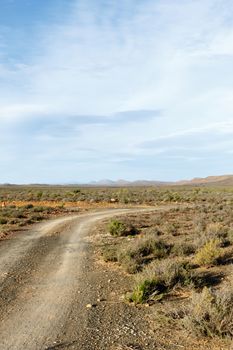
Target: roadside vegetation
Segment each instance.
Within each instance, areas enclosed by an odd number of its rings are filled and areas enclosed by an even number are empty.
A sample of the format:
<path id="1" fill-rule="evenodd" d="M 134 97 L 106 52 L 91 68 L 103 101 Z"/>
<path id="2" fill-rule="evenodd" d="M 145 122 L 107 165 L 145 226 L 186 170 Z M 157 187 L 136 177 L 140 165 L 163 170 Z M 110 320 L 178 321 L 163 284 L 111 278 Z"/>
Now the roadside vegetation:
<path id="1" fill-rule="evenodd" d="M 105 262 L 114 264 L 130 276 L 131 285 L 125 296 L 125 301 L 136 305 L 150 305 L 155 315 L 160 310 L 160 317 L 155 317 L 157 325 L 161 323 L 163 327 L 173 324 L 176 329 L 181 327 L 194 337 L 218 338 L 227 340 L 233 338 L 233 272 L 232 268 L 233 256 L 233 204 L 232 200 L 224 198 L 224 193 L 221 204 L 218 194 L 210 200 L 190 203 L 186 205 L 168 206 L 156 211 L 117 217 L 115 221 L 124 226 L 126 222 L 138 233 L 134 236 L 129 232 L 123 235 L 112 234 L 110 229 L 111 223 L 107 222 L 101 227 L 102 237 L 100 244 L 102 257 Z"/>
<path id="2" fill-rule="evenodd" d="M 69 212 L 70 211 L 62 207 L 55 207 L 35 206 L 32 204 L 27 205 L 18 207 L 18 206 L 12 204 L 4 207 L 0 208 L 0 240 L 9 234 L 9 233 L 23 229 L 27 226 L 36 223 L 54 216 L 60 215 L 60 214 Z"/>

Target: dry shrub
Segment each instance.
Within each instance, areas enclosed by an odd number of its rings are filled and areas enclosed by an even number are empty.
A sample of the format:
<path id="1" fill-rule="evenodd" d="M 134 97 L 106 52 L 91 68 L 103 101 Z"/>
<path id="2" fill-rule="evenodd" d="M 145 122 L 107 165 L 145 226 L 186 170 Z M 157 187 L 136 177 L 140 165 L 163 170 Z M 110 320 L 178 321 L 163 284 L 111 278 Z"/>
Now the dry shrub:
<path id="1" fill-rule="evenodd" d="M 187 243 L 183 243 L 181 242 L 174 245 L 171 250 L 171 253 L 176 256 L 187 256 L 193 254 L 195 252 L 195 248 L 194 245 Z"/>
<path id="2" fill-rule="evenodd" d="M 130 242 L 125 246 L 122 246 L 118 254 L 118 260 L 121 265 L 125 268 L 128 273 L 135 273 L 139 271 L 145 263 L 151 260 L 156 259 L 160 259 L 165 257 L 169 254 L 170 246 L 160 239 L 157 238 L 156 235 L 151 234 L 135 239 Z"/>
<path id="3" fill-rule="evenodd" d="M 189 329 L 198 335 L 203 335 L 212 337 L 216 336 L 223 337 L 233 337 L 233 293 L 232 288 L 226 288 L 221 291 L 216 291 L 214 292 L 206 287 L 205 286 L 201 293 L 193 293 L 192 298 L 191 304 L 189 309 L 188 314 L 184 319 L 184 325 Z"/>
<path id="4" fill-rule="evenodd" d="M 105 262 L 117 262 L 117 250 L 116 246 L 105 246 L 102 251 L 102 256 Z"/>
<path id="5" fill-rule="evenodd" d="M 207 242 L 211 240 L 218 239 L 220 242 L 221 246 L 227 245 L 226 244 L 228 240 L 228 230 L 223 224 L 219 223 L 211 223 L 207 225 L 205 231 L 203 231 L 199 232 L 196 242 L 196 246 L 199 247 L 200 247 L 204 246 Z"/>
<path id="6" fill-rule="evenodd" d="M 176 284 L 185 285 L 189 282 L 190 275 L 189 274 L 189 266 L 186 261 L 182 260 L 174 259 L 166 259 L 161 261 L 153 262 L 144 269 L 144 271 L 136 276 L 136 284 L 134 290 L 129 299 L 136 304 L 143 303 L 151 299 L 164 292 L 167 292 L 173 288 Z"/>

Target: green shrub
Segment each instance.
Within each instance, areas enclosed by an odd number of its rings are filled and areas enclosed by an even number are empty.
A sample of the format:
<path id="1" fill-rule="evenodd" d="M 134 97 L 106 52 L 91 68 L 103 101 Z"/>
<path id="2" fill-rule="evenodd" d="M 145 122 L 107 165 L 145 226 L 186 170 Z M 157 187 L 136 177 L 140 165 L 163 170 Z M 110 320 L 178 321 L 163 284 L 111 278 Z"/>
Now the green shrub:
<path id="1" fill-rule="evenodd" d="M 39 191 L 38 193 L 37 191 L 37 199 L 40 200 L 41 199 L 43 195 L 43 191 Z"/>
<path id="2" fill-rule="evenodd" d="M 111 220 L 108 226 L 109 233 L 114 236 L 120 236 L 135 235 L 137 232 L 136 228 L 133 225 L 122 222 L 118 220 L 114 219 L 115 220 Z"/>
<path id="3" fill-rule="evenodd" d="M 158 294 L 165 290 L 165 286 L 161 283 L 160 279 L 152 278 L 154 279 L 146 279 L 141 282 L 137 285 L 136 286 L 133 292 L 129 297 L 129 301 L 133 302 L 136 304 L 140 304 L 145 302 L 155 294 Z"/>
<path id="4" fill-rule="evenodd" d="M 38 207 L 34 207 L 33 211 L 36 213 L 38 213 L 43 212 L 47 210 L 47 208 L 42 206 L 36 206 Z"/>
<path id="5" fill-rule="evenodd" d="M 198 335 L 203 335 L 212 337 L 216 336 L 223 337 L 233 337 L 233 292 L 231 287 L 223 290 L 214 292 L 206 287 L 205 286 L 201 293 L 193 293 L 191 303 L 188 314 L 184 319 L 184 325 L 193 332 Z"/>
<path id="6" fill-rule="evenodd" d="M 222 256 L 222 249 L 220 248 L 221 242 L 219 239 L 212 239 L 206 243 L 203 247 L 198 250 L 194 258 L 194 263 L 195 263 L 199 265 L 214 265 L 218 264 L 220 259 Z"/>
<path id="7" fill-rule="evenodd" d="M 157 261 L 158 262 L 153 262 L 144 269 L 142 273 L 136 276 L 136 284 L 132 294 L 129 299 L 136 303 L 142 303 L 147 301 L 164 292 L 170 291 L 174 286 L 178 284 L 182 285 L 186 285 L 190 283 L 190 273 L 189 271 L 190 267 L 186 261 L 180 260 L 168 259 Z"/>

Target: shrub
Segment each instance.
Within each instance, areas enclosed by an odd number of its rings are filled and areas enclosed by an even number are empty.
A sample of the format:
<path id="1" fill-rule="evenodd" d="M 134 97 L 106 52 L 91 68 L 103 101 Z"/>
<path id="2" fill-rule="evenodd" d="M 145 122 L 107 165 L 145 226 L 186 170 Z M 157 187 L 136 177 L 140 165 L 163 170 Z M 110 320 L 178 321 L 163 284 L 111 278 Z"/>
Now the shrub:
<path id="1" fill-rule="evenodd" d="M 14 217 L 19 219 L 23 219 L 26 218 L 25 214 L 23 210 L 18 210 L 20 211 L 15 211 L 15 213 L 13 213 Z"/>
<path id="2" fill-rule="evenodd" d="M 228 239 L 230 244 L 233 244 L 233 229 L 231 228 L 228 233 Z"/>
<path id="3" fill-rule="evenodd" d="M 220 223 L 211 223 L 207 225 L 205 231 L 200 232 L 197 239 L 196 243 L 197 247 L 201 247 L 205 245 L 208 241 L 215 239 L 218 239 L 220 242 L 222 246 L 226 245 L 228 241 L 228 229 L 225 227 Z"/>
<path id="4" fill-rule="evenodd" d="M 226 227 L 225 227 L 220 223 L 211 223 L 207 225 L 206 230 L 207 235 L 211 237 L 212 238 L 220 238 L 220 240 L 223 236 L 223 238 L 227 237 L 227 235 L 228 231 Z"/>
<path id="5" fill-rule="evenodd" d="M 165 286 L 161 283 L 160 279 L 152 278 L 154 279 L 146 279 L 141 282 L 137 285 L 136 286 L 133 292 L 129 297 L 129 301 L 133 302 L 136 304 L 140 304 L 146 302 L 150 298 L 151 298 L 153 294 L 158 294 L 165 290 Z"/>
<path id="6" fill-rule="evenodd" d="M 141 270 L 142 266 L 146 263 L 154 259 L 160 259 L 165 257 L 169 254 L 170 248 L 167 244 L 160 240 L 154 235 L 148 235 L 141 238 L 132 241 L 125 246 L 121 248 L 118 254 L 118 260 L 120 264 L 122 264 L 125 269 L 128 273 L 135 273 Z"/>
<path id="7" fill-rule="evenodd" d="M 8 220 L 7 222 L 7 219 L 3 218 L 0 218 L 0 225 L 4 225 L 7 224 Z"/>
<path id="8" fill-rule="evenodd" d="M 206 228 L 206 216 L 203 214 L 199 215 L 196 215 L 193 220 L 194 227 L 194 231 L 198 233 L 199 232 L 201 231 L 202 233 Z"/>
<path id="9" fill-rule="evenodd" d="M 205 286 L 201 293 L 193 293 L 192 298 L 191 304 L 188 315 L 184 319 L 184 325 L 198 335 L 203 335 L 212 337 L 217 336 L 224 337 L 228 336 L 233 337 L 233 293 L 232 288 L 214 292 L 206 287 Z"/>
<path id="10" fill-rule="evenodd" d="M 44 219 L 43 216 L 37 215 L 33 215 L 30 220 L 32 221 L 30 222 L 37 221 L 42 221 Z"/>
<path id="11" fill-rule="evenodd" d="M 166 223 L 163 227 L 163 229 L 167 234 L 175 236 L 178 235 L 178 231 L 177 228 L 178 230 L 177 224 L 173 223 Z"/>
<path id="12" fill-rule="evenodd" d="M 212 223 L 208 225 L 207 224 L 206 233 L 206 238 L 207 240 L 216 238 L 220 240 L 221 244 L 222 245 L 224 246 L 227 242 L 228 233 L 228 229 L 225 227 L 220 223 Z"/>
<path id="13" fill-rule="evenodd" d="M 153 262 L 149 265 L 145 269 L 142 273 L 136 276 L 136 284 L 134 290 L 129 299 L 136 303 L 142 303 L 154 298 L 157 295 L 170 290 L 177 284 L 186 285 L 189 283 L 190 275 L 189 271 L 190 267 L 186 262 L 182 260 L 168 259 L 156 262 Z"/>
<path id="14" fill-rule="evenodd" d="M 222 256 L 222 249 L 220 248 L 221 242 L 219 239 L 213 239 L 209 241 L 201 248 L 199 250 L 196 254 L 194 258 L 194 263 L 198 264 L 199 265 L 214 265 L 218 264 L 220 259 Z"/>
<path id="15" fill-rule="evenodd" d="M 107 246 L 106 248 L 105 246 L 102 252 L 102 255 L 105 262 L 116 262 L 118 260 L 117 257 L 117 252 L 116 247 L 111 247 Z"/>
<path id="16" fill-rule="evenodd" d="M 114 236 L 120 236 L 135 235 L 137 232 L 136 228 L 133 225 L 121 222 L 122 221 L 117 220 L 113 219 L 115 220 L 111 220 L 108 226 L 109 233 Z"/>
<path id="17" fill-rule="evenodd" d="M 36 213 L 39 213 L 47 210 L 47 208 L 42 206 L 36 206 L 38 207 L 34 207 L 33 211 Z"/>
<path id="18" fill-rule="evenodd" d="M 195 249 L 193 245 L 186 243 L 178 243 L 174 245 L 171 250 L 171 253 L 178 256 L 187 256 L 193 254 L 195 251 Z"/>
<path id="19" fill-rule="evenodd" d="M 43 194 L 42 190 L 41 192 L 40 190 L 37 194 L 37 199 L 40 200 L 42 198 Z"/>
<path id="20" fill-rule="evenodd" d="M 166 257 L 170 250 L 170 246 L 166 244 L 163 240 L 159 239 L 155 236 L 151 234 L 138 239 L 135 243 L 135 241 L 131 243 L 132 247 L 132 251 L 134 254 L 138 254 L 143 257 L 150 255 L 150 254 L 153 255 L 153 258 L 162 258 Z"/>
<path id="21" fill-rule="evenodd" d="M 28 204 L 24 206 L 24 209 L 32 209 L 34 207 L 33 204 Z"/>

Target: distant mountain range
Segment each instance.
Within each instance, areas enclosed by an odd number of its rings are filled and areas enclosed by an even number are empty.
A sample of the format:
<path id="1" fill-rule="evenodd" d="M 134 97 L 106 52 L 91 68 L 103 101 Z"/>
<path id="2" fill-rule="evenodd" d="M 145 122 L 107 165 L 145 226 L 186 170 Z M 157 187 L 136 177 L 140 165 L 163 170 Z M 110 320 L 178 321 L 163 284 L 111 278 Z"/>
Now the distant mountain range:
<path id="1" fill-rule="evenodd" d="M 203 178 L 196 178 L 189 180 L 185 180 L 173 182 L 158 181 L 148 180 L 143 180 L 129 181 L 121 179 L 115 181 L 107 179 L 105 179 L 98 181 L 93 181 L 89 183 L 77 183 L 67 184 L 53 185 L 56 186 L 76 186 L 87 187 L 91 186 L 96 187 L 123 187 L 158 186 L 210 186 L 208 187 L 215 186 L 233 186 L 233 175 L 222 175 L 220 176 L 210 176 Z M 26 186 L 36 186 L 40 187 L 47 186 L 54 186 L 51 184 L 29 184 Z M 0 186 L 16 186 L 18 185 L 4 183 Z"/>
<path id="2" fill-rule="evenodd" d="M 222 175 L 220 176 L 209 176 L 205 178 L 196 178 L 189 180 L 185 180 L 174 182 L 153 181 L 147 180 L 143 180 L 129 181 L 121 179 L 116 181 L 114 181 L 107 179 L 102 180 L 98 181 L 94 181 L 86 185 L 95 186 L 120 187 L 137 186 L 171 186 L 194 185 L 199 186 L 197 185 L 206 186 L 212 186 L 210 185 L 217 186 L 233 186 L 233 175 Z"/>
<path id="3" fill-rule="evenodd" d="M 160 186 L 172 184 L 171 182 L 153 181 L 143 180 L 129 181 L 121 179 L 114 181 L 108 179 L 104 179 L 104 180 L 97 181 L 93 181 L 88 184 L 88 185 L 95 186 L 100 186 L 119 187 L 138 186 Z"/>

